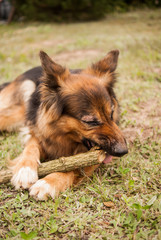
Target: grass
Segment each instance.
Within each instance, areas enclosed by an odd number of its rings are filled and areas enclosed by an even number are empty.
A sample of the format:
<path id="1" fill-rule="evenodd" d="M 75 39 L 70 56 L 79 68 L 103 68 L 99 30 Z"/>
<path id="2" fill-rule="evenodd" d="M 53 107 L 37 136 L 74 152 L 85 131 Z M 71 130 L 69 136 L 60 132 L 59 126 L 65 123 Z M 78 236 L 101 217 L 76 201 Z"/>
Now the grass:
<path id="1" fill-rule="evenodd" d="M 37 202 L 28 195 L 28 191 L 17 191 L 9 184 L 0 186 L 0 239 L 76 239 L 89 240 L 100 239 L 106 240 L 127 239 L 138 240 L 142 239 L 155 240 L 161 239 L 161 175 L 160 161 L 161 151 L 161 111 L 160 107 L 161 101 L 160 95 L 161 91 L 161 33 L 160 24 L 161 16 L 160 11 L 146 10 L 120 14 L 109 15 L 106 19 L 96 22 L 70 24 L 18 23 L 7 26 L 0 26 L 0 83 L 9 81 L 27 69 L 40 64 L 38 53 L 40 49 L 44 50 L 57 61 L 72 68 L 84 67 L 105 55 L 111 49 L 119 49 L 121 54 L 118 67 L 119 79 L 116 88 L 117 95 L 121 105 L 121 127 L 128 141 L 129 151 L 128 155 L 98 169 L 92 178 L 78 187 L 68 190 L 53 201 L 52 198 L 45 202 Z M 6 159 L 14 159 L 23 149 L 17 134 L 2 133 L 0 137 L 0 168 L 5 167 Z"/>

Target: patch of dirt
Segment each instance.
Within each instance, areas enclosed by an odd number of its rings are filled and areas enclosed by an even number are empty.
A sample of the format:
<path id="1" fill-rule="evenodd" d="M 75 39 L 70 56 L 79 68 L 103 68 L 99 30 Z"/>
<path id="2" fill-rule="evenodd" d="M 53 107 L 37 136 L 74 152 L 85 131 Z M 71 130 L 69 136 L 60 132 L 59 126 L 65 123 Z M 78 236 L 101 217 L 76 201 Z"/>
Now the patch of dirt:
<path id="1" fill-rule="evenodd" d="M 59 40 L 55 40 L 51 39 L 53 40 L 46 40 L 42 42 L 41 43 L 42 46 L 53 46 L 57 45 L 61 43 L 61 45 L 62 45 L 66 46 L 64 45 L 70 42 L 70 41 L 65 40 L 61 40 L 61 42 L 57 41 Z"/>
<path id="2" fill-rule="evenodd" d="M 161 68 L 157 67 L 159 68 L 155 67 L 157 68 L 153 68 L 153 71 L 158 74 L 161 75 Z"/>
<path id="3" fill-rule="evenodd" d="M 102 53 L 98 50 L 90 49 L 86 49 L 84 50 L 79 50 L 68 52 L 63 52 L 58 54 L 54 56 L 53 57 L 53 58 L 55 61 L 67 63 L 69 60 L 74 62 L 78 60 L 80 61 L 86 59 L 86 58 L 89 59 L 93 58 L 94 59 Z"/>
<path id="4" fill-rule="evenodd" d="M 134 127 L 133 125 L 131 126 L 126 127 L 123 131 L 124 135 L 129 142 L 133 142 L 137 136 L 142 141 L 148 138 L 152 137 L 153 139 L 157 138 L 158 134 L 158 132 L 161 128 L 161 109 L 160 104 L 158 99 L 151 99 L 147 102 L 143 102 L 139 104 L 139 111 L 135 112 L 133 111 L 129 111 L 127 117 L 133 122 L 135 122 Z"/>

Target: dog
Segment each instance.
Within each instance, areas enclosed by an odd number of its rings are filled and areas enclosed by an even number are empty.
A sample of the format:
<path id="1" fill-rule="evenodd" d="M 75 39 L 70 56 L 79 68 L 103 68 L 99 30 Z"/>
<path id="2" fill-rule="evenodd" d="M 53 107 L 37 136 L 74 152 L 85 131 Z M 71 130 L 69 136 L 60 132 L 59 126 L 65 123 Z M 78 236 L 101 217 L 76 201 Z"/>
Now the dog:
<path id="1" fill-rule="evenodd" d="M 39 200 L 47 199 L 49 196 L 53 198 L 74 184 L 76 184 L 85 177 L 79 175 L 80 171 L 76 170 L 64 173 L 58 172 L 50 174 L 43 178 L 38 180 L 37 169 L 41 159 L 47 160 L 52 159 L 56 159 L 63 156 L 65 157 L 88 151 L 92 146 L 97 146 L 105 152 L 105 156 L 104 163 L 109 162 L 113 156 L 121 157 L 128 152 L 126 141 L 118 126 L 119 116 L 119 106 L 113 89 L 116 81 L 116 77 L 115 70 L 117 66 L 119 50 L 112 50 L 104 58 L 85 69 L 70 70 L 56 63 L 44 52 L 40 50 L 41 67 L 37 67 L 30 70 L 17 77 L 13 82 L 4 84 L 0 86 L 0 131 L 12 131 L 24 126 L 26 127 L 27 137 L 24 150 L 20 156 L 13 160 L 12 170 L 13 174 L 11 181 L 15 188 L 29 189 L 30 195 Z M 100 165 L 83 168 L 86 176 L 91 176 L 93 172 Z"/>

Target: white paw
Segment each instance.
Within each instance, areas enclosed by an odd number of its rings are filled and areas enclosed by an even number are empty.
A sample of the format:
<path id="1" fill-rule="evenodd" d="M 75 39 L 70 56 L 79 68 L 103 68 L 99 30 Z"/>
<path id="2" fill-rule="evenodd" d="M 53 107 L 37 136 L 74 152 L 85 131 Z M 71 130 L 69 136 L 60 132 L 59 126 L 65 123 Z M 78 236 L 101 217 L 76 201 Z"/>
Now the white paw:
<path id="1" fill-rule="evenodd" d="M 21 187 L 25 189 L 30 188 L 30 186 L 38 180 L 38 178 L 37 171 L 32 169 L 29 167 L 22 167 L 18 172 L 14 174 L 11 180 L 11 183 L 16 187 L 14 188 L 19 189 Z"/>
<path id="2" fill-rule="evenodd" d="M 46 182 L 45 180 L 41 179 L 42 180 L 38 180 L 35 184 L 31 186 L 30 191 L 30 195 L 37 199 L 38 200 L 45 200 L 50 196 L 54 199 L 56 194 L 55 187 Z"/>

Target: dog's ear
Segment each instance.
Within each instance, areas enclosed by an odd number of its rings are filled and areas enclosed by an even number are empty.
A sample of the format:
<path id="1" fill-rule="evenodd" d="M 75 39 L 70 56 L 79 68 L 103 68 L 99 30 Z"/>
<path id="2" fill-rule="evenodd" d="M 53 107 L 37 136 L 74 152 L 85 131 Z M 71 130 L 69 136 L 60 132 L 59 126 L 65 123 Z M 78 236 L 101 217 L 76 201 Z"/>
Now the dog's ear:
<path id="1" fill-rule="evenodd" d="M 59 91 L 60 88 L 64 81 L 68 78 L 69 74 L 69 70 L 54 62 L 45 52 L 41 51 L 40 52 L 40 57 L 43 71 L 42 82 L 39 87 L 39 91 L 41 95 L 42 107 L 51 115 L 53 120 L 57 120 L 60 117 L 63 110 L 63 105 Z"/>
<path id="2" fill-rule="evenodd" d="M 114 72 L 117 66 L 118 59 L 119 53 L 119 51 L 117 50 L 113 50 L 109 52 L 103 59 L 92 65 L 92 70 L 96 73 L 94 74 L 102 75 L 107 73 L 108 72 Z"/>
<path id="3" fill-rule="evenodd" d="M 118 50 L 112 50 L 102 59 L 94 64 L 88 69 L 87 68 L 87 72 L 91 74 L 101 78 L 102 79 L 102 83 L 106 86 L 113 86 L 113 85 L 115 81 L 115 75 L 114 73 L 116 69 L 118 60 L 119 52 Z"/>
<path id="4" fill-rule="evenodd" d="M 55 89 L 61 86 L 61 81 L 64 81 L 67 77 L 68 79 L 69 74 L 69 70 L 54 62 L 45 52 L 41 51 L 40 52 L 40 58 L 43 70 L 43 83 L 44 81 L 46 85 L 52 89 Z"/>

